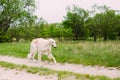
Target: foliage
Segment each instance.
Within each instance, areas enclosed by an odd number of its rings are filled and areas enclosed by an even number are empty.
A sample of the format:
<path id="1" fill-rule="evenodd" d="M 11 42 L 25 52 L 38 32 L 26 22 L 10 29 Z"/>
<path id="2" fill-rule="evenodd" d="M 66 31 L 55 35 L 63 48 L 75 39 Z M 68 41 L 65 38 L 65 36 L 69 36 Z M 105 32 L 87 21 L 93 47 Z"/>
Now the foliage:
<path id="1" fill-rule="evenodd" d="M 63 41 L 60 39 L 70 37 L 72 34 L 72 30 L 68 28 L 66 30 L 64 27 L 63 28 L 61 24 L 50 24 L 50 25 L 46 23 L 43 19 L 39 19 L 41 20 L 38 20 L 38 23 L 33 25 L 34 26 L 27 26 L 23 27 L 25 26 L 19 27 L 9 28 L 9 30 L 7 32 L 7 37 L 8 35 L 10 39 L 8 40 L 13 41 L 11 40 L 15 38 L 17 41 L 18 41 L 23 38 L 23 39 L 28 40 L 33 40 L 31 39 L 41 37 L 46 38 L 52 38 L 50 37 L 55 38 L 57 38 L 58 36 L 59 40 L 59 41 Z"/>
<path id="2" fill-rule="evenodd" d="M 63 26 L 66 28 L 71 28 L 75 38 L 77 41 L 79 38 L 80 37 L 86 37 L 87 33 L 86 27 L 85 26 L 85 22 L 88 16 L 87 10 L 86 12 L 84 9 L 83 9 L 76 6 L 74 6 L 73 10 L 69 9 L 68 8 L 67 14 L 64 21 L 63 22 Z"/>
<path id="3" fill-rule="evenodd" d="M 110 9 L 109 7 L 103 6 L 94 6 L 95 9 L 97 9 L 93 11 L 98 11 L 94 16 L 90 18 L 87 24 L 90 24 L 88 25 L 90 29 L 90 31 L 93 35 L 94 37 L 94 41 L 98 40 L 97 39 L 97 36 L 103 36 L 103 37 L 105 41 L 108 39 L 112 39 L 110 40 L 117 39 L 117 37 L 118 33 L 116 29 L 118 29 L 119 26 L 120 28 L 119 24 L 120 25 L 118 22 L 119 22 L 120 17 L 117 16 L 119 15 L 117 15 L 115 10 Z"/>
<path id="4" fill-rule="evenodd" d="M 120 14 L 116 15 L 116 28 L 117 26 L 116 31 L 118 33 L 119 39 L 120 41 Z"/>
<path id="5" fill-rule="evenodd" d="M 32 12 L 33 12 L 35 7 L 35 3 L 34 0 L 0 0 L 0 42 L 2 42 L 5 40 L 1 37 L 4 37 L 6 33 L 10 26 L 11 27 L 18 27 L 18 25 L 20 25 L 24 23 L 25 22 L 30 22 L 32 17 L 30 16 L 32 16 Z"/>
<path id="6" fill-rule="evenodd" d="M 109 11 L 104 12 L 106 13 L 100 13 L 95 15 L 97 16 L 93 17 L 96 19 L 94 19 L 95 23 L 95 26 L 97 26 L 101 29 L 101 33 L 103 36 L 105 41 L 106 39 L 107 41 L 108 36 L 111 37 L 115 32 L 115 30 L 116 26 L 114 26 L 115 22 L 115 15 L 114 11 L 109 10 Z"/>
<path id="7" fill-rule="evenodd" d="M 49 24 L 42 18 L 38 18 L 38 17 L 33 15 L 33 12 L 35 8 L 35 4 L 34 0 L 27 0 L 23 1 L 15 0 L 1 0 L 0 3 L 0 42 L 10 42 L 14 40 L 19 41 L 20 39 L 31 40 L 34 38 L 42 37 L 45 38 L 51 38 L 49 37 L 58 38 L 60 42 L 61 41 L 69 39 L 71 39 L 80 40 L 78 39 L 84 40 L 90 37 L 93 37 L 94 41 L 97 41 L 98 37 L 100 39 L 104 39 L 105 41 L 109 39 L 111 40 L 115 40 L 119 39 L 120 41 L 120 12 L 115 10 L 113 10 L 106 6 L 99 6 L 95 5 L 93 8 L 93 11 L 88 11 L 78 7 L 74 5 L 72 9 L 68 8 L 67 9 L 67 14 L 62 22 L 63 23 L 55 23 Z"/>
<path id="8" fill-rule="evenodd" d="M 60 42 L 61 41 L 63 40 L 60 38 L 64 38 L 71 37 L 72 36 L 72 32 L 71 28 L 65 28 L 61 25 L 63 24 L 51 24 L 49 27 L 49 29 L 51 37 L 58 37 Z"/>
<path id="9" fill-rule="evenodd" d="M 100 30 L 99 26 L 95 26 L 94 18 L 91 17 L 90 16 L 86 22 L 86 25 L 89 30 L 89 36 L 93 36 L 94 37 L 94 41 L 98 40 L 97 39 L 98 34 L 99 36 Z"/>

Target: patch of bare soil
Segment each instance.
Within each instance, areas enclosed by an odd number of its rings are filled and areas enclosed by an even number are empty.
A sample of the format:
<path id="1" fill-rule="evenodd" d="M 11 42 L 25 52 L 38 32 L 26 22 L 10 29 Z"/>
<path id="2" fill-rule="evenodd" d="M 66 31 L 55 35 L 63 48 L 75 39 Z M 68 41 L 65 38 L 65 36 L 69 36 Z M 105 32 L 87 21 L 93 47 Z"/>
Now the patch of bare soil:
<path id="1" fill-rule="evenodd" d="M 45 62 L 39 62 L 41 63 L 37 62 L 34 62 L 27 59 L 18 58 L 6 56 L 0 56 L 0 61 L 4 61 L 16 64 L 24 65 L 23 64 L 28 66 L 37 67 L 41 67 L 48 68 L 53 70 L 62 71 L 60 70 L 64 71 L 68 71 L 76 73 L 84 74 L 95 75 L 99 75 L 106 76 L 112 78 L 116 78 L 120 77 L 120 70 L 114 67 L 107 67 L 101 66 L 103 67 L 93 66 L 84 66 L 80 64 L 79 65 L 75 64 L 69 64 L 67 63 L 63 64 L 57 63 L 57 64 Z"/>
<path id="2" fill-rule="evenodd" d="M 31 74 L 24 71 L 19 71 L 12 69 L 5 69 L 0 67 L 0 80 L 58 80 L 58 77 L 53 75 L 45 76 L 41 76 L 37 74 Z"/>

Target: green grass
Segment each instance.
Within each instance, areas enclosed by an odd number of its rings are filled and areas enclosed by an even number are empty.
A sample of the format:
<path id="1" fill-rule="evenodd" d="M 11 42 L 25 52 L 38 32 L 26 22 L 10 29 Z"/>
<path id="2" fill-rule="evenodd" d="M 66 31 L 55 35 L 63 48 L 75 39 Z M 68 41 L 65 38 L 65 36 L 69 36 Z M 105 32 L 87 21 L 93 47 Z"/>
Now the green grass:
<path id="1" fill-rule="evenodd" d="M 0 55 L 7 55 L 12 56 L 25 58 L 29 51 L 29 43 L 1 43 L 0 46 Z"/>
<path id="2" fill-rule="evenodd" d="M 46 76 L 51 74 L 55 75 L 53 74 L 57 74 L 58 76 L 58 80 L 62 80 L 67 77 L 74 76 L 76 76 L 74 77 L 78 80 L 120 80 L 120 78 L 117 78 L 111 79 L 107 77 L 103 76 L 91 76 L 87 74 L 88 75 L 84 75 L 70 72 L 62 71 L 56 71 L 45 68 L 30 67 L 29 67 L 25 65 L 18 65 L 11 63 L 0 61 L 0 66 L 5 68 L 8 69 L 15 69 L 21 71 L 23 70 L 29 73 L 42 75 L 46 75 Z"/>
<path id="3" fill-rule="evenodd" d="M 71 63 L 79 64 L 90 65 L 94 65 L 109 66 L 120 67 L 120 41 L 116 41 L 100 42 L 95 42 L 81 41 L 77 42 L 79 41 L 70 41 L 72 42 L 57 43 L 58 48 L 52 48 L 52 52 L 55 57 L 57 61 L 57 62 L 64 63 L 66 62 Z M 0 46 L 0 55 L 8 55 L 12 56 L 25 58 L 28 53 L 29 53 L 29 49 L 30 43 L 1 43 Z M 42 60 L 50 60 L 45 56 L 43 56 Z"/>

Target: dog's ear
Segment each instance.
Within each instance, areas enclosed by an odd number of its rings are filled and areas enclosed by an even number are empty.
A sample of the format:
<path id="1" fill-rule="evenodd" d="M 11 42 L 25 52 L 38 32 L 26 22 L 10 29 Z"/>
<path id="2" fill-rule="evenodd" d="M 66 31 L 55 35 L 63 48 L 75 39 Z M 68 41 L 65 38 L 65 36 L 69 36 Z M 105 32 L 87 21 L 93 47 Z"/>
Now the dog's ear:
<path id="1" fill-rule="evenodd" d="M 51 41 L 52 40 L 48 39 L 48 43 L 47 46 L 50 46 L 51 45 Z"/>
<path id="2" fill-rule="evenodd" d="M 49 39 L 49 43 L 51 44 L 52 43 L 52 39 Z"/>

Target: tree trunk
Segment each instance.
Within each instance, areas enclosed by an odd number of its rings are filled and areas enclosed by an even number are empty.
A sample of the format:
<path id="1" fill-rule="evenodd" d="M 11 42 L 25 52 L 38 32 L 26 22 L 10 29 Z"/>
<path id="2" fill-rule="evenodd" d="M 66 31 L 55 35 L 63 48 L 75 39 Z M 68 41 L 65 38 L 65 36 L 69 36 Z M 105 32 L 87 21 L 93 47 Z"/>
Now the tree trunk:
<path id="1" fill-rule="evenodd" d="M 8 19 L 6 18 L 0 21 L 0 42 L 4 42 L 7 41 L 7 37 L 6 39 L 5 35 L 7 31 L 10 26 L 11 19 Z"/>
<path id="2" fill-rule="evenodd" d="M 97 37 L 94 35 L 94 42 L 98 41 L 97 40 Z"/>
<path id="3" fill-rule="evenodd" d="M 104 36 L 104 41 L 107 41 L 107 36 Z"/>

